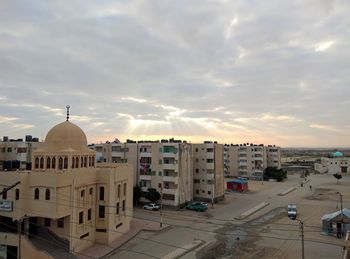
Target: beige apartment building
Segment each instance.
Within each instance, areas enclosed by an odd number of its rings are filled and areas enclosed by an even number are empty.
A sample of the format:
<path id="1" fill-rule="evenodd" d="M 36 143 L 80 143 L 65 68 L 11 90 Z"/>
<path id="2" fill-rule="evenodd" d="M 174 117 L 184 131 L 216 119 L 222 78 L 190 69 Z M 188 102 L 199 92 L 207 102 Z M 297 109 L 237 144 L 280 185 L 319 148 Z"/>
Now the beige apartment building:
<path id="1" fill-rule="evenodd" d="M 98 163 L 102 162 L 107 163 L 126 163 L 132 165 L 133 171 L 134 186 L 138 184 L 138 146 L 136 142 L 126 143 L 120 143 L 118 140 L 113 142 L 108 142 L 101 144 L 95 144 L 89 145 L 90 148 L 96 151 L 96 158 Z"/>
<path id="2" fill-rule="evenodd" d="M 138 152 L 139 162 L 138 166 L 139 182 L 142 191 L 146 191 L 150 188 L 153 188 L 162 194 L 162 204 L 170 206 L 177 207 L 187 202 L 192 201 L 193 197 L 192 168 L 192 146 L 186 143 L 172 142 L 152 142 L 138 143 Z"/>
<path id="3" fill-rule="evenodd" d="M 225 176 L 230 177 L 242 177 L 257 180 L 263 180 L 263 175 L 264 169 L 268 167 L 274 167 L 281 168 L 281 161 L 280 148 L 275 146 L 268 146 L 252 144 L 242 144 L 236 145 L 230 144 L 232 145 L 225 145 Z"/>
<path id="4" fill-rule="evenodd" d="M 222 144 L 218 144 L 214 142 L 206 142 L 202 144 L 192 144 L 193 153 L 193 195 L 194 199 L 216 202 L 217 201 L 224 198 L 225 187 L 224 180 L 224 147 Z"/>
<path id="5" fill-rule="evenodd" d="M 107 245 L 128 231 L 132 214 L 132 193 L 133 180 L 132 167 L 127 164 L 118 164 L 106 163 L 96 164 L 96 152 L 87 147 L 87 141 L 85 133 L 77 126 L 68 120 L 55 126 L 48 133 L 42 146 L 34 150 L 32 154 L 32 171 L 0 171 L 0 192 L 17 182 L 15 187 L 3 193 L 0 197 L 0 252 L 9 258 L 21 254 L 21 258 L 70 258 L 72 253 L 78 255 L 82 251 L 95 243 Z M 20 229 L 22 235 L 18 235 Z"/>

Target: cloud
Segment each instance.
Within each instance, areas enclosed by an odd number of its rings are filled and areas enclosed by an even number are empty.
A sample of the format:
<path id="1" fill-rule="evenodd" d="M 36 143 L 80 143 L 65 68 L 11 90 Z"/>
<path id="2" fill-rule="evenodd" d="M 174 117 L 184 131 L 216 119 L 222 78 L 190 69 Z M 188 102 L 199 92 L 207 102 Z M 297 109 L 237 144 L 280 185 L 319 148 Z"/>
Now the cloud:
<path id="1" fill-rule="evenodd" d="M 30 5 L 15 0 L 2 2 L 0 12 L 0 130 L 3 134 L 15 137 L 22 137 L 27 134 L 43 137 L 51 127 L 65 119 L 65 105 L 70 104 L 71 120 L 85 130 L 90 141 L 112 137 L 137 138 L 179 136 L 198 141 L 209 139 L 234 143 L 245 142 L 271 143 L 286 146 L 317 145 L 318 138 L 321 144 L 330 146 L 349 145 L 350 132 L 330 130 L 346 128 L 350 77 L 348 72 L 350 53 L 347 45 L 350 3 L 344 0 L 301 0 L 285 2 L 274 0 L 265 2 L 237 1 L 152 1 L 89 1 L 75 0 L 69 1 L 31 1 Z"/>

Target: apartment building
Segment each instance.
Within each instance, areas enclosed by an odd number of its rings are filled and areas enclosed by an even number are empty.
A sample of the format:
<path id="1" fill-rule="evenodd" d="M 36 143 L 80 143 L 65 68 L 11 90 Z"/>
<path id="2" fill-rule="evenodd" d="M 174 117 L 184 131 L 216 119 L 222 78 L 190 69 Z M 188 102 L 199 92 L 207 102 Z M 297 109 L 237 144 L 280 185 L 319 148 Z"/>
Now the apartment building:
<path id="1" fill-rule="evenodd" d="M 139 160 L 138 167 L 139 181 L 142 191 L 147 191 L 148 188 L 153 188 L 162 194 L 162 203 L 165 205 L 177 207 L 193 199 L 192 166 L 192 146 L 186 143 L 166 141 L 168 142 L 148 142 L 138 143 L 138 156 Z"/>
<path id="2" fill-rule="evenodd" d="M 130 220 L 132 216 L 133 175 L 131 167 L 126 164 L 96 163 L 96 152 L 88 148 L 86 134 L 78 127 L 67 119 L 65 122 L 58 124 L 49 131 L 42 146 L 33 150 L 32 155 L 32 169 L 28 171 L 0 171 L 0 190 L 4 192 L 0 197 L 0 245 L 6 258 L 71 258 L 69 253 L 76 254 L 96 243 L 108 245 L 130 229 Z M 9 190 L 6 189 L 15 183 L 15 187 Z M 18 235 L 19 231 L 23 234 Z"/>
<path id="3" fill-rule="evenodd" d="M 43 143 L 39 142 L 37 138 L 32 138 L 29 134 L 24 142 L 23 139 L 8 139 L 8 137 L 4 137 L 2 142 L 0 140 L 0 170 L 5 170 L 9 171 L 16 170 L 31 170 L 31 159 L 33 147 L 34 148 L 38 147 Z"/>
<path id="4" fill-rule="evenodd" d="M 193 154 L 193 197 L 196 199 L 216 202 L 224 197 L 225 186 L 224 183 L 224 146 L 215 142 L 206 142 L 202 144 L 192 144 Z"/>
<path id="5" fill-rule="evenodd" d="M 268 167 L 274 167 L 281 168 L 281 161 L 280 148 L 275 146 L 270 145 L 268 146 L 252 144 L 239 144 L 234 145 L 233 144 L 229 145 L 225 145 L 225 176 L 230 177 L 242 177 L 257 180 L 263 180 L 263 175 L 264 169 Z"/>
<path id="6" fill-rule="evenodd" d="M 120 143 L 118 140 L 113 142 L 108 142 L 101 144 L 95 144 L 89 145 L 90 148 L 96 151 L 96 158 L 98 163 L 126 163 L 132 166 L 134 183 L 133 184 L 134 186 L 138 184 L 138 155 L 138 150 L 137 143 L 135 142 Z"/>

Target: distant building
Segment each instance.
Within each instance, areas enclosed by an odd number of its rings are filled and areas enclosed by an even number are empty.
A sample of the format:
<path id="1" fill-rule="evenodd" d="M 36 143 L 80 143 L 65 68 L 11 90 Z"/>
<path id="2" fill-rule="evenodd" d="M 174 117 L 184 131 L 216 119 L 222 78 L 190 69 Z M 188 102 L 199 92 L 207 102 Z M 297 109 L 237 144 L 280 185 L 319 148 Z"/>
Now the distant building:
<path id="1" fill-rule="evenodd" d="M 67 120 L 55 126 L 49 131 L 43 144 L 32 152 L 32 171 L 0 171 L 0 190 L 4 191 L 7 187 L 19 181 L 20 183 L 12 189 L 4 192 L 0 197 L 0 246 L 5 248 L 6 253 L 5 258 L 18 258 L 19 244 L 21 245 L 21 254 L 31 258 L 49 258 L 47 254 L 35 248 L 44 250 L 54 258 L 70 258 L 69 253 L 78 253 L 96 243 L 108 245 L 129 230 L 132 216 L 133 179 L 132 168 L 126 164 L 96 163 L 96 152 L 87 148 L 87 139 L 85 133 L 77 126 Z M 18 229 L 23 233 L 21 243 L 19 240 Z"/>
<path id="2" fill-rule="evenodd" d="M 25 142 L 23 139 L 15 139 L 17 140 L 11 139 L 9 141 L 8 137 L 3 137 L 3 141 L 0 141 L 0 171 L 5 170 L 9 171 L 18 170 L 30 170 L 32 161 L 31 162 L 32 150 L 35 148 L 40 146 L 43 142 L 38 142 L 38 138 L 33 138 L 27 134 Z"/>
<path id="3" fill-rule="evenodd" d="M 322 157 L 320 161 L 315 163 L 314 166 L 315 171 L 322 173 L 332 174 L 339 173 L 350 173 L 350 157 L 345 157 L 342 152 L 339 152 L 339 151 L 332 154 L 328 157 Z"/>
<path id="4" fill-rule="evenodd" d="M 225 176 L 230 177 L 241 177 L 258 180 L 263 180 L 263 175 L 264 169 L 268 167 L 274 167 L 281 168 L 281 156 L 280 147 L 269 145 L 268 146 L 252 144 L 240 144 L 234 145 L 225 145 L 224 149 L 225 165 Z"/>

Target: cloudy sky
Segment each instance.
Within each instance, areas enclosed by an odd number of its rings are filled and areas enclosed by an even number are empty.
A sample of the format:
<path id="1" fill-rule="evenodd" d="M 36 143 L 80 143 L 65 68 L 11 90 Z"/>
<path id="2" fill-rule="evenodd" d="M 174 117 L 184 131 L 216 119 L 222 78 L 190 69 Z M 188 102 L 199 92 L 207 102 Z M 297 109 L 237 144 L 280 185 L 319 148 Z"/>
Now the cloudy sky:
<path id="1" fill-rule="evenodd" d="M 195 142 L 211 140 L 228 143 L 250 142 L 288 146 L 350 146 L 350 119 L 348 115 L 350 106 L 350 2 L 346 0 L 306 0 L 284 1 L 278 0 L 260 1 L 256 0 L 214 1 L 199 0 L 155 1 L 108 0 L 32 1 L 0 0 L 0 134 L 15 138 L 30 134 L 43 138 L 52 126 L 65 120 L 65 105 L 71 104 L 71 121 L 80 126 L 86 133 L 90 143 L 117 139 L 157 139 L 173 136 Z"/>

